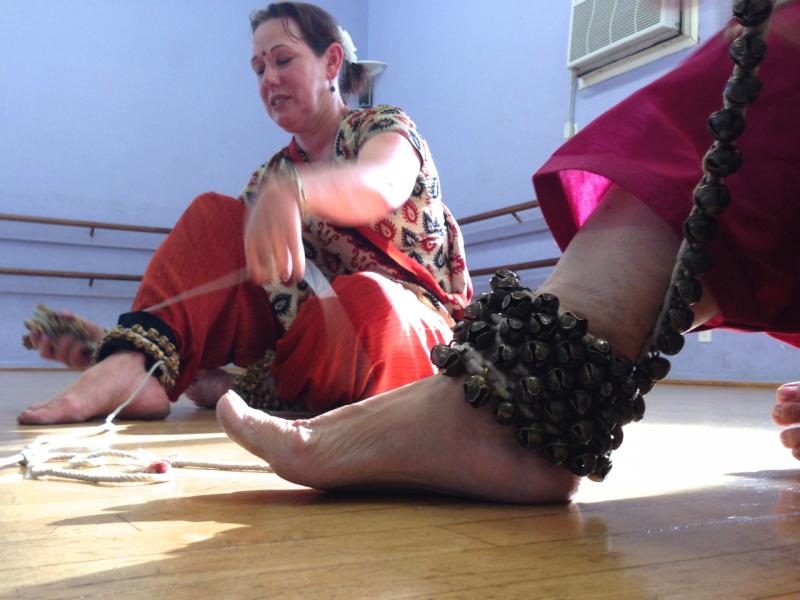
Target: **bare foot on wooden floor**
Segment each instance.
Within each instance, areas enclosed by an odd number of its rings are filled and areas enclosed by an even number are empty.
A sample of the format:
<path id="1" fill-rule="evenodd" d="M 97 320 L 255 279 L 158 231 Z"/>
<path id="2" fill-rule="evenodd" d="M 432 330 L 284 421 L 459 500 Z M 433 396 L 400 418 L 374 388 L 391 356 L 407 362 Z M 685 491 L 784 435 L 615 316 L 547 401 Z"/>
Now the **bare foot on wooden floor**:
<path id="1" fill-rule="evenodd" d="M 33 405 L 19 414 L 18 421 L 23 424 L 48 424 L 82 422 L 96 417 L 108 415 L 127 399 L 146 374 L 144 354 L 123 351 L 114 354 L 84 371 L 76 381 L 65 390 L 50 400 Z M 123 410 L 119 417 L 137 419 L 163 419 L 170 413 L 170 402 L 163 387 L 155 377 L 150 376 L 132 403 Z"/>

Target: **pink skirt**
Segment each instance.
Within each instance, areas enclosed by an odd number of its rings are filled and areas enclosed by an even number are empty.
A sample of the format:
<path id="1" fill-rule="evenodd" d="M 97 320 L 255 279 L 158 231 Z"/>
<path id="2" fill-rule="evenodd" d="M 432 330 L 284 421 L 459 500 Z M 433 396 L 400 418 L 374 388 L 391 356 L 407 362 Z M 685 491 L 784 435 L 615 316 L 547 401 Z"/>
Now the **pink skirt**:
<path id="1" fill-rule="evenodd" d="M 709 246 L 715 266 L 703 277 L 720 303 L 721 316 L 708 325 L 767 332 L 800 347 L 800 65 L 800 1 L 776 11 L 767 39 L 768 53 L 758 74 L 764 83 L 761 94 L 747 111 L 745 131 L 738 141 L 743 155 L 743 169 L 726 179 L 733 201 L 719 220 L 720 232 Z M 597 206 L 611 182 L 622 186 L 656 212 L 682 238 L 682 224 L 692 207 L 692 191 L 702 175 L 701 159 L 713 140 L 705 125 L 710 114 L 722 107 L 722 91 L 734 65 L 727 53 L 731 37 L 723 31 L 717 34 L 676 69 L 631 96 L 589 124 L 583 131 L 563 145 L 532 177 L 544 216 L 559 246 L 564 249 Z"/>

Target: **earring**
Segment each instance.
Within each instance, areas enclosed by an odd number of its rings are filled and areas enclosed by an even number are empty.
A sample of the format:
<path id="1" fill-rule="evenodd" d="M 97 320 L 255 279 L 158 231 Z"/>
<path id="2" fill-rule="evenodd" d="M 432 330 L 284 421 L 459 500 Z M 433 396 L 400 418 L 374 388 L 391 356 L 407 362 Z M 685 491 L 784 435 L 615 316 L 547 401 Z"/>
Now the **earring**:
<path id="1" fill-rule="evenodd" d="M 335 87 L 331 82 L 330 88 L 329 86 L 329 91 L 332 93 L 334 93 L 336 88 Z"/>

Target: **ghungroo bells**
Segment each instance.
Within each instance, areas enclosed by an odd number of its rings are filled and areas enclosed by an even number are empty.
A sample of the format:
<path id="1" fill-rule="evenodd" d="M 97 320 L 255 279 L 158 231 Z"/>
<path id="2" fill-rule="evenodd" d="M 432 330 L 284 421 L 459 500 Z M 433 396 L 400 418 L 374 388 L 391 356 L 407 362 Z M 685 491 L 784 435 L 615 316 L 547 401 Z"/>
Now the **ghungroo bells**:
<path id="1" fill-rule="evenodd" d="M 516 427 L 516 438 L 523 446 L 534 449 L 551 462 L 564 466 L 575 474 L 601 480 L 611 469 L 610 452 L 622 443 L 622 425 L 642 418 L 644 412 L 643 389 L 648 392 L 655 380 L 668 374 L 669 362 L 659 356 L 652 356 L 639 367 L 626 358 L 613 354 L 608 341 L 588 333 L 589 324 L 586 318 L 574 312 L 559 312 L 559 299 L 551 294 L 534 295 L 529 289 L 519 286 L 516 274 L 505 269 L 491 278 L 492 292 L 480 295 L 476 301 L 480 307 L 465 312 L 482 316 L 482 320 L 464 321 L 456 325 L 453 344 L 433 346 L 430 359 L 445 375 L 456 376 L 467 371 L 464 387 L 466 402 L 477 408 L 489 403 L 499 424 Z M 519 306 L 529 307 L 531 312 L 523 320 Z M 514 317 L 492 308 L 492 304 L 515 313 Z M 501 293 L 504 301 L 495 302 Z"/>

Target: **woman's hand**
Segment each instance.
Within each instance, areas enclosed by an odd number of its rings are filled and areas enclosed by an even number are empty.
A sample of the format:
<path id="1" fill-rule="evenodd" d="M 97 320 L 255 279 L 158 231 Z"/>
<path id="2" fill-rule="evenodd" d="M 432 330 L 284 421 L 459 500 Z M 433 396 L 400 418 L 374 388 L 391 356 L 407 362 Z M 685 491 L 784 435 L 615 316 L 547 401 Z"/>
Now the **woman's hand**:
<path id="1" fill-rule="evenodd" d="M 48 328 L 53 332 L 50 336 L 39 330 L 33 330 L 27 336 L 31 348 L 39 352 L 40 356 L 45 359 L 58 361 L 75 370 L 83 370 L 90 366 L 92 353 L 89 344 L 99 341 L 105 333 L 103 328 L 66 310 L 60 310 L 52 313 Z M 70 321 L 74 323 L 74 334 L 69 331 Z M 44 308 L 40 307 L 37 314 Z"/>
<path id="2" fill-rule="evenodd" d="M 252 281 L 261 285 L 276 279 L 289 284 L 294 284 L 303 279 L 305 268 L 305 256 L 302 241 L 300 212 L 298 202 L 298 189 L 295 182 L 288 178 L 272 176 L 259 192 L 256 202 L 249 214 L 245 231 L 245 255 L 249 276 Z"/>

